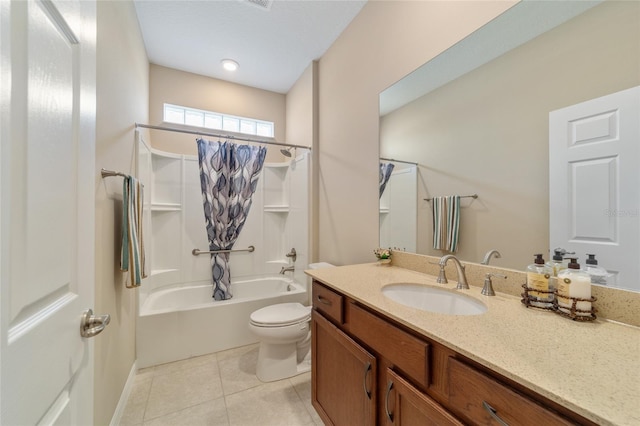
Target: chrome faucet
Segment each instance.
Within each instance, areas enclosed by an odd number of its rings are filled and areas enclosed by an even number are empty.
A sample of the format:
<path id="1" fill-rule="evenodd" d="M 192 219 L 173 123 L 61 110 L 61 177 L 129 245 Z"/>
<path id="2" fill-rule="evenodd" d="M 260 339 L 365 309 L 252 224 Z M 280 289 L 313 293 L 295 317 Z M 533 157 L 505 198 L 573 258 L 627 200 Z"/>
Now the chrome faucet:
<path id="1" fill-rule="evenodd" d="M 492 256 L 495 256 L 495 258 L 501 258 L 501 255 L 499 251 L 495 249 L 492 249 L 485 254 L 484 258 L 481 263 L 481 264 L 485 265 L 489 265 L 489 262 Z"/>
<path id="2" fill-rule="evenodd" d="M 449 259 L 453 260 L 456 266 L 457 271 L 458 281 L 456 288 L 459 289 L 469 289 L 469 285 L 468 285 L 465 273 L 465 267 L 461 263 L 458 258 L 453 255 L 445 255 L 440 259 L 439 264 L 441 268 L 441 275 L 444 275 L 444 269 Z"/>
<path id="3" fill-rule="evenodd" d="M 282 268 L 279 273 L 280 274 L 284 275 L 286 271 L 287 272 L 294 272 L 295 270 L 294 266 L 292 265 L 293 266 L 283 267 Z"/>

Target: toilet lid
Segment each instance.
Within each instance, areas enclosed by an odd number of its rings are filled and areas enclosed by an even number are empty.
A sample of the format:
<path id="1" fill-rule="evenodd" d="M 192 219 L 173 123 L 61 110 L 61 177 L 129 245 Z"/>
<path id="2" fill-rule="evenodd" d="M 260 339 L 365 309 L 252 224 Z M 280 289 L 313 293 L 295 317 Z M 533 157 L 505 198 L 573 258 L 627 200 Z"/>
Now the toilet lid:
<path id="1" fill-rule="evenodd" d="M 306 307 L 299 303 L 283 303 L 265 307 L 257 310 L 250 315 L 251 323 L 269 326 L 276 325 L 286 325 L 293 324 L 310 319 L 311 307 Z"/>

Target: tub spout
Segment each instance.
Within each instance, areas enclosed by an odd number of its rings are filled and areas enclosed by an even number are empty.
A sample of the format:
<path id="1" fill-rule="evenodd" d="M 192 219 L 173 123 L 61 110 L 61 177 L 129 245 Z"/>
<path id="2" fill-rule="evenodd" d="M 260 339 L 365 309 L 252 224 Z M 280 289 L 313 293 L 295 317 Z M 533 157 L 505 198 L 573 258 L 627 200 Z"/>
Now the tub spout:
<path id="1" fill-rule="evenodd" d="M 279 273 L 283 275 L 286 273 L 284 272 L 291 272 L 295 271 L 295 269 L 293 265 L 292 266 L 286 267 L 282 267 L 282 268 Z"/>

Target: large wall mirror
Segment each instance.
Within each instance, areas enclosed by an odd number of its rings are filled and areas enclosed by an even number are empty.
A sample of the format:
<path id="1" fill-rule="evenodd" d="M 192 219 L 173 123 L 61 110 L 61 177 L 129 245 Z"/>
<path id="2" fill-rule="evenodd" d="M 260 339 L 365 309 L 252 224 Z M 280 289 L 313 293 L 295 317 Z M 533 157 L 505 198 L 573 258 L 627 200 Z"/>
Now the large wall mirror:
<path id="1" fill-rule="evenodd" d="M 447 253 L 433 247 L 431 197 L 478 194 L 477 198 L 461 198 L 458 257 L 464 261 L 480 263 L 487 252 L 496 248 L 502 256 L 491 260 L 492 265 L 522 270 L 532 263 L 534 254 L 542 252 L 548 261 L 550 254 L 549 224 L 556 219 L 549 208 L 549 113 L 553 111 L 640 85 L 640 2 L 610 0 L 606 1 L 522 1 L 465 39 L 384 91 L 380 96 L 380 157 L 416 164 L 415 252 L 437 256 Z M 383 226 L 383 210 L 391 208 L 381 202 L 381 241 L 392 247 L 402 247 Z M 617 282 L 620 288 L 640 290 L 640 282 Z M 640 253 L 630 253 L 630 257 L 640 264 Z M 640 215 L 629 215 L 628 220 L 640 221 Z M 576 253 L 583 264 L 587 253 Z"/>

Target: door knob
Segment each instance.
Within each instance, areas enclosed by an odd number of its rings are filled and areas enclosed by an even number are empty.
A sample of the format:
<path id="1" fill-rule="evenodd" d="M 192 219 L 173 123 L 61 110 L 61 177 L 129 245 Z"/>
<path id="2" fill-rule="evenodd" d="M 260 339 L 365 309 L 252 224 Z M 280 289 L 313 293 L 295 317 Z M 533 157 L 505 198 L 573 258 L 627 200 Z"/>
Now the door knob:
<path id="1" fill-rule="evenodd" d="M 92 337 L 98 334 L 103 331 L 105 327 L 109 324 L 110 320 L 110 315 L 106 314 L 101 316 L 94 316 L 92 309 L 88 309 L 84 311 L 81 319 L 80 332 L 82 337 Z"/>

